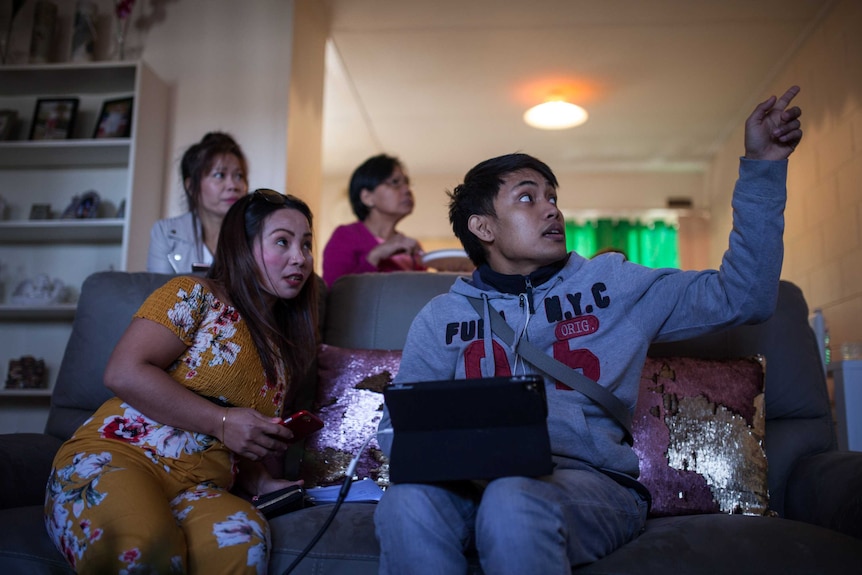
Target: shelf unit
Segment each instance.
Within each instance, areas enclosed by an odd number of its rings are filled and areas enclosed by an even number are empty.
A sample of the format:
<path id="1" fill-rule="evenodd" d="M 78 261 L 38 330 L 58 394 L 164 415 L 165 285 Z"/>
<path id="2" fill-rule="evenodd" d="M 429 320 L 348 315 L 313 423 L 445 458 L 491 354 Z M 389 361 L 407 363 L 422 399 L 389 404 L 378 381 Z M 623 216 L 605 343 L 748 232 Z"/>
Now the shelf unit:
<path id="1" fill-rule="evenodd" d="M 122 240 L 125 221 L 121 218 L 99 218 L 90 220 L 59 220 L 0 222 L 0 243 L 22 244 L 27 243 L 68 242 L 84 243 L 89 242 L 106 242 L 119 244 Z"/>
<path id="2" fill-rule="evenodd" d="M 0 142 L 0 197 L 6 205 L 5 214 L 0 214 L 0 369 L 5 383 L 9 360 L 28 354 L 45 360 L 49 379 L 48 388 L 35 390 L 0 389 L 0 433 L 43 430 L 48 404 L 75 313 L 75 303 L 84 279 L 94 272 L 111 269 L 137 271 L 145 270 L 150 227 L 161 215 L 161 201 L 164 178 L 169 96 L 168 86 L 142 61 L 6 66 L 0 67 L 0 109 L 15 109 L 19 120 L 12 140 Z M 79 98 L 79 105 L 71 136 L 64 140 L 28 141 L 33 114 L 38 98 Z M 43 274 L 63 281 L 69 294 L 65 303 L 45 306 L 20 306 L 9 303 L 17 284 Z M 131 133 L 129 138 L 93 139 L 103 102 L 130 96 L 134 98 Z M 94 189 L 101 196 L 97 218 L 29 220 L 32 204 L 49 204 L 56 219 L 76 196 Z"/>
<path id="3" fill-rule="evenodd" d="M 0 305 L 0 321 L 44 321 L 48 320 L 69 321 L 73 320 L 75 313 L 76 307 L 74 303 L 59 303 L 54 305 L 34 306 L 18 305 L 6 304 Z"/>

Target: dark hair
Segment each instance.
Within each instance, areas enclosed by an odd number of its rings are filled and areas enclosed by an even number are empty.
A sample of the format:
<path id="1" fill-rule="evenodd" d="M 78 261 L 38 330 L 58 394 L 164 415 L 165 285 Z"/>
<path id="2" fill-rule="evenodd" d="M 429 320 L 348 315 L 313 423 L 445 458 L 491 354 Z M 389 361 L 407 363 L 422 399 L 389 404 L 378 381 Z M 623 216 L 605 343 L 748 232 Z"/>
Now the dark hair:
<path id="1" fill-rule="evenodd" d="M 182 156 L 180 167 L 180 173 L 189 211 L 196 215 L 198 210 L 201 190 L 201 182 L 204 176 L 211 168 L 217 157 L 227 154 L 231 154 L 237 157 L 246 180 L 248 176 L 248 168 L 245 156 L 239 145 L 229 134 L 222 132 L 209 132 L 197 143 L 188 148 Z"/>
<path id="2" fill-rule="evenodd" d="M 278 299 L 272 310 L 264 302 L 267 296 L 263 294 L 253 251 L 255 239 L 260 237 L 265 219 L 277 210 L 294 209 L 303 214 L 312 227 L 312 214 L 307 204 L 296 197 L 262 189 L 242 197 L 232 205 L 222 222 L 217 249 L 207 277 L 221 285 L 246 323 L 269 381 L 276 381 L 280 357 L 283 362 L 287 383 L 304 374 L 315 357 L 317 344 L 318 278 L 313 272 L 298 295 L 290 300 Z"/>
<path id="3" fill-rule="evenodd" d="M 348 191 L 349 198 L 353 212 L 361 222 L 368 217 L 370 210 L 361 200 L 361 194 L 364 189 L 373 190 L 389 178 L 397 167 L 403 169 L 403 164 L 395 157 L 381 154 L 368 159 L 355 169 L 351 176 Z"/>
<path id="4" fill-rule="evenodd" d="M 461 243 L 471 261 L 478 267 L 487 262 L 487 255 L 484 245 L 469 229 L 468 224 L 471 215 L 488 215 L 495 218 L 494 201 L 505 176 L 513 172 L 524 169 L 532 169 L 540 174 L 556 189 L 558 185 L 557 179 L 550 168 L 545 163 L 527 154 L 515 153 L 494 158 L 481 162 L 468 171 L 464 178 L 464 182 L 447 193 L 449 200 L 449 218 L 454 233 Z"/>

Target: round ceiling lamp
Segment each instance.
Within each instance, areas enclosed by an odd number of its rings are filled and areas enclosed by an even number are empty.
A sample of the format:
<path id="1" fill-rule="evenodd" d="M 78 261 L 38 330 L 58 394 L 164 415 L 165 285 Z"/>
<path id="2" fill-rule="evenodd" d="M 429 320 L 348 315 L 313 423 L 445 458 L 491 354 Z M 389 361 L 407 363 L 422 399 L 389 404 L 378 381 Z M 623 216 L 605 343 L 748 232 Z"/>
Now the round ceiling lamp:
<path id="1" fill-rule="evenodd" d="M 524 121 L 529 125 L 538 129 L 553 130 L 567 129 L 581 125 L 588 119 L 588 113 L 580 106 L 560 100 L 553 100 L 535 106 L 527 110 L 524 115 Z"/>

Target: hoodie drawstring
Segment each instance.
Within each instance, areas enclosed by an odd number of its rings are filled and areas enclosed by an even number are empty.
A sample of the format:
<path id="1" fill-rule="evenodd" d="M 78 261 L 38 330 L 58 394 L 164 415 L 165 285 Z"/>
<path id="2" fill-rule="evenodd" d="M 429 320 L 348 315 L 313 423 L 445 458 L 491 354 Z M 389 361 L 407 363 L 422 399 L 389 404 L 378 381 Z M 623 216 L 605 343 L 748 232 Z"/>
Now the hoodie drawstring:
<path id="1" fill-rule="evenodd" d="M 496 369 L 493 350 L 493 339 L 491 331 L 491 323 L 490 318 L 491 308 L 487 294 L 483 293 L 481 295 L 483 301 L 484 345 L 484 356 L 480 362 L 480 370 L 483 377 L 494 377 Z"/>

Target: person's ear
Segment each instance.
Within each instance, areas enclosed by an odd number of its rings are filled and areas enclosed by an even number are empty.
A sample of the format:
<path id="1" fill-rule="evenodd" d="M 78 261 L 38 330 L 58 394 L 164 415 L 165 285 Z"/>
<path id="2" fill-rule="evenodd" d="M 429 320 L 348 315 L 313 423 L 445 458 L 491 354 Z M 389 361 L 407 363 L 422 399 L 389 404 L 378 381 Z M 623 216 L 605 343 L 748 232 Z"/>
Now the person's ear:
<path id="1" fill-rule="evenodd" d="M 190 191 L 191 179 L 192 178 L 188 177 L 184 179 L 184 190 L 186 191 Z"/>
<path id="2" fill-rule="evenodd" d="M 360 193 L 360 201 L 369 209 L 374 207 L 373 195 L 373 191 L 366 188 L 363 188 Z"/>
<path id="3" fill-rule="evenodd" d="M 480 215 L 474 214 L 469 217 L 468 222 L 468 229 L 479 239 L 484 242 L 493 242 L 495 235 L 489 220 L 490 217 L 486 215 Z"/>

